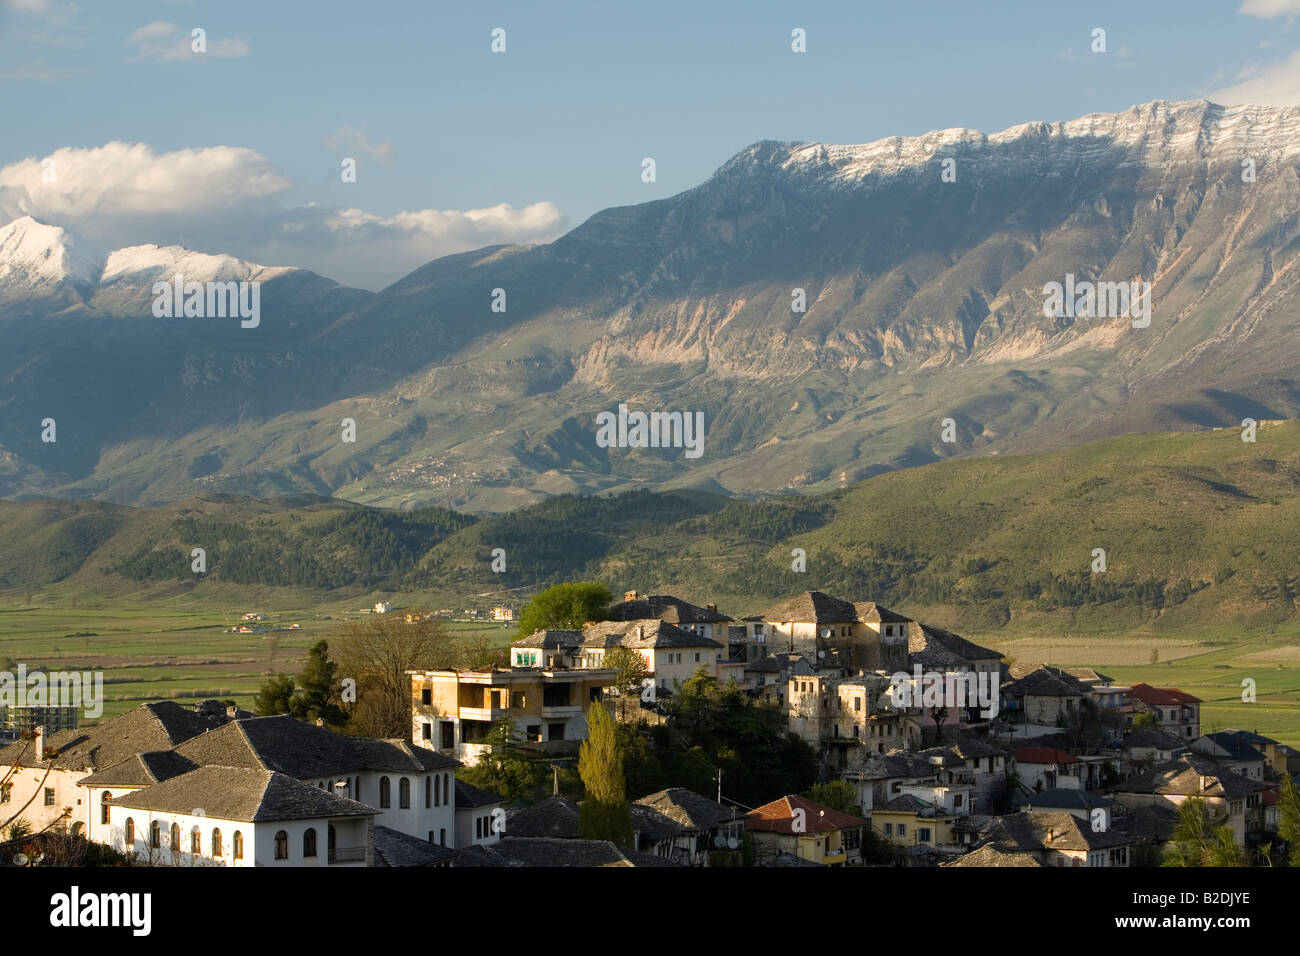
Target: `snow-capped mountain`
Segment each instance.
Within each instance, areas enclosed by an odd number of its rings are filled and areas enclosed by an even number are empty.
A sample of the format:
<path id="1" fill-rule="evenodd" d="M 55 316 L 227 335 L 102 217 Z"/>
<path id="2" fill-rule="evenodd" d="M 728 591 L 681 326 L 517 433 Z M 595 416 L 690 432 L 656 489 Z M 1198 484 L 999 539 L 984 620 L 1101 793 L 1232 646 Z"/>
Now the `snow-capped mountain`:
<path id="1" fill-rule="evenodd" d="M 0 308 L 9 303 L 50 311 L 80 304 L 89 290 L 98 283 L 105 264 L 106 251 L 58 226 L 42 223 L 27 215 L 0 227 Z"/>
<path id="2" fill-rule="evenodd" d="M 178 246 L 160 246 L 149 244 L 122 248 L 109 254 L 100 281 L 89 303 L 96 309 L 114 315 L 149 315 L 153 297 L 152 290 L 155 281 L 173 282 L 176 276 L 182 276 L 185 282 L 234 281 L 265 282 L 300 271 L 289 267 L 268 267 L 226 255 L 213 255 L 194 251 Z"/>

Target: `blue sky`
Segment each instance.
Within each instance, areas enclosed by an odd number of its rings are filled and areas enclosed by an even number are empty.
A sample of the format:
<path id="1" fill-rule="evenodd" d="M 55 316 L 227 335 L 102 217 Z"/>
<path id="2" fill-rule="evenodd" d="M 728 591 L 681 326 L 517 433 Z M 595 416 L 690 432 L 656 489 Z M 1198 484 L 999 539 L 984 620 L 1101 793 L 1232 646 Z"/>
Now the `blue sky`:
<path id="1" fill-rule="evenodd" d="M 1282 105 L 1300 102 L 1300 0 L 1048 3 L 617 3 L 181 2 L 158 0 L 0 0 L 0 222 L 27 212 L 110 246 L 155 241 L 314 269 L 339 280 L 376 289 L 433 257 L 497 241 L 545 241 L 603 208 L 669 196 L 698 184 L 744 146 L 761 139 L 856 143 L 957 125 L 993 132 L 1028 120 L 1062 120 L 1158 99 L 1225 98 Z M 61 174 L 55 185 L 32 181 L 48 156 Z M 340 182 L 342 157 L 358 158 L 357 183 Z M 193 27 L 206 30 L 207 53 L 189 52 Z M 656 159 L 657 182 L 641 182 L 642 157 Z M 1094 27 L 1107 30 L 1105 54 L 1089 51 Z M 507 52 L 492 54 L 490 31 L 505 28 Z M 806 30 L 807 53 L 792 53 L 790 33 Z"/>

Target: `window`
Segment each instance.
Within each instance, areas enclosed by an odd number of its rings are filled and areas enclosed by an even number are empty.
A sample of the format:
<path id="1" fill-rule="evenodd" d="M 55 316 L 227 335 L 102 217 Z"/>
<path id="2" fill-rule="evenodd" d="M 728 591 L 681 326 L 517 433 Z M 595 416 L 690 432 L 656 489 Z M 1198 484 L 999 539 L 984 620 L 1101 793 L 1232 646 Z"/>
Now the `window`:
<path id="1" fill-rule="evenodd" d="M 110 821 L 110 807 L 111 793 L 106 791 L 101 796 L 101 824 L 107 825 Z"/>
<path id="2" fill-rule="evenodd" d="M 441 805 L 441 790 L 438 778 L 434 777 L 431 777 L 433 792 L 433 805 L 436 807 Z"/>
<path id="3" fill-rule="evenodd" d="M 564 723 L 552 723 L 547 726 L 547 740 L 552 741 L 561 740 L 565 739 L 564 732 Z"/>
<path id="4" fill-rule="evenodd" d="M 542 731 L 541 725 L 527 725 L 525 735 L 528 742 L 540 742 Z"/>
<path id="5" fill-rule="evenodd" d="M 426 776 L 424 790 L 424 800 L 425 808 L 430 808 L 432 805 L 432 782 L 433 778 Z"/>
<path id="6" fill-rule="evenodd" d="M 133 847 L 135 840 L 135 833 L 134 822 L 132 818 L 128 818 L 126 821 L 125 830 L 125 842 L 128 847 Z"/>
<path id="7" fill-rule="evenodd" d="M 861 705 L 862 699 L 859 697 L 854 697 L 854 711 L 858 713 L 861 709 Z"/>
<path id="8" fill-rule="evenodd" d="M 885 835 L 889 836 L 893 834 L 893 823 L 883 823 L 883 830 Z"/>
<path id="9" fill-rule="evenodd" d="M 432 741 L 432 724 L 428 722 L 422 722 L 422 739 L 428 741 Z"/>
<path id="10" fill-rule="evenodd" d="M 440 832 L 440 845 L 446 846 L 446 829 L 441 827 Z"/>
<path id="11" fill-rule="evenodd" d="M 153 821 L 150 827 L 150 836 L 149 845 L 153 848 L 161 848 L 161 827 L 159 822 Z"/>
<path id="12" fill-rule="evenodd" d="M 897 831 L 898 835 L 902 836 L 906 834 L 906 824 L 900 822 L 897 826 Z"/>
<path id="13" fill-rule="evenodd" d="M 399 782 L 399 807 L 405 809 L 409 809 L 411 804 L 410 785 L 410 780 L 406 777 L 402 777 Z"/>
<path id="14" fill-rule="evenodd" d="M 929 843 L 931 840 L 931 829 L 927 827 L 918 828 L 918 841 L 922 843 Z"/>
<path id="15" fill-rule="evenodd" d="M 954 794 L 954 807 L 961 807 L 963 804 L 963 794 Z"/>
<path id="16" fill-rule="evenodd" d="M 215 827 L 211 833 L 212 856 L 219 859 L 223 854 L 223 844 L 221 831 Z"/>
<path id="17" fill-rule="evenodd" d="M 9 803 L 11 798 L 11 792 L 12 784 L 5 784 L 0 787 L 0 803 Z"/>
<path id="18" fill-rule="evenodd" d="M 475 818 L 475 833 L 476 839 L 481 839 L 483 835 L 482 830 L 482 818 Z"/>
<path id="19" fill-rule="evenodd" d="M 282 830 L 277 832 L 274 839 L 275 843 L 275 859 L 280 860 L 288 860 L 288 837 L 286 831 Z"/>
<path id="20" fill-rule="evenodd" d="M 389 778 L 386 776 L 380 777 L 380 808 L 391 808 L 391 786 Z"/>
<path id="21" fill-rule="evenodd" d="M 455 724 L 451 721 L 442 721 L 440 724 L 440 730 L 441 738 L 440 745 L 441 749 L 453 749 L 455 745 Z"/>
<path id="22" fill-rule="evenodd" d="M 55 806 L 55 790 L 52 788 L 44 788 L 44 806 Z"/>
<path id="23" fill-rule="evenodd" d="M 317 856 L 317 837 L 315 828 L 308 828 L 303 835 L 303 854 L 304 858 L 310 857 L 313 858 Z"/>
<path id="24" fill-rule="evenodd" d="M 589 701 L 592 703 L 599 703 L 602 699 L 602 687 L 596 686 L 589 689 Z"/>
<path id="25" fill-rule="evenodd" d="M 526 696 L 524 692 L 519 691 L 511 692 L 511 707 L 515 709 L 524 709 L 526 706 Z"/>
<path id="26" fill-rule="evenodd" d="M 201 830 L 196 826 L 191 829 L 190 849 L 190 853 L 196 856 L 201 854 Z"/>
<path id="27" fill-rule="evenodd" d="M 446 805 L 450 805 L 449 794 L 449 786 L 451 778 L 449 774 L 443 774 L 443 803 Z"/>
<path id="28" fill-rule="evenodd" d="M 424 705 L 431 705 L 432 701 L 432 692 L 430 688 L 424 688 L 421 692 L 421 703 Z"/>
<path id="29" fill-rule="evenodd" d="M 178 824 L 173 823 L 170 830 L 170 848 L 175 852 L 181 852 L 181 831 Z"/>
<path id="30" fill-rule="evenodd" d="M 235 860 L 243 859 L 244 852 L 242 831 L 236 831 L 233 836 L 233 855 Z"/>
<path id="31" fill-rule="evenodd" d="M 694 656 L 695 662 L 700 662 L 700 660 L 701 656 L 699 652 L 696 652 Z"/>

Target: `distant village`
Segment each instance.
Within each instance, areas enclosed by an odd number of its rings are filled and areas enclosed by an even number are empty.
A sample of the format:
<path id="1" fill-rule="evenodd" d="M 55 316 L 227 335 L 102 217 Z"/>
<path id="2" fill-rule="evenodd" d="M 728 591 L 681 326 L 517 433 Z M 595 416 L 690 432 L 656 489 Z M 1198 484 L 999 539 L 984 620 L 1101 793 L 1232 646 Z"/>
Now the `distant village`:
<path id="1" fill-rule="evenodd" d="M 1288 790 L 1300 773 L 1300 751 L 1246 729 L 1201 733 L 1200 699 L 1175 687 L 1120 686 L 1096 670 L 1009 662 L 999 652 L 868 601 L 852 602 L 811 590 L 742 619 L 673 597 L 628 591 L 603 620 L 576 630 L 539 630 L 510 644 L 506 664 L 488 669 L 410 670 L 410 737 L 386 740 L 352 737 L 285 715 L 260 717 L 210 700 L 190 709 L 170 701 L 149 703 L 84 730 L 28 715 L 23 737 L 0 750 L 0 821 L 23 820 L 28 836 L 0 844 L 0 866 L 10 866 L 35 833 L 62 831 L 154 865 L 279 866 L 693 866 L 1132 867 L 1161 865 L 1193 800 L 1230 833 L 1238 865 L 1262 864 L 1289 850 L 1278 835 Z M 774 792 L 765 803 L 746 807 L 730 797 L 723 776 L 709 794 L 675 786 L 632 801 L 633 838 L 627 843 L 579 838 L 580 805 L 558 794 L 523 807 L 457 777 L 492 753 L 494 728 L 507 725 L 515 745 L 541 757 L 572 758 L 588 735 L 593 706 L 624 723 L 661 724 L 663 704 L 700 677 L 711 679 L 780 714 L 782 725 L 816 751 L 822 784 L 838 783 L 853 799 L 835 808 L 803 794 Z M 618 647 L 635 652 L 645 664 L 641 688 L 620 691 L 611 656 Z M 504 605 L 487 613 L 509 623 L 518 611 Z"/>

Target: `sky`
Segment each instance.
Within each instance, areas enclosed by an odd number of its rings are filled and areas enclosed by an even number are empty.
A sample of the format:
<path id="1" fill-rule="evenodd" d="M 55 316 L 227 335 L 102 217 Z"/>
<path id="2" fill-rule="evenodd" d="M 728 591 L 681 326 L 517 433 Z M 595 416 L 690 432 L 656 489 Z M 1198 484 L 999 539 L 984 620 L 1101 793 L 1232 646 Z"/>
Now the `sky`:
<path id="1" fill-rule="evenodd" d="M 263 264 L 305 267 L 349 285 L 378 290 L 433 258 L 497 243 L 549 242 L 603 208 L 665 198 L 700 184 L 733 155 L 759 139 L 856 143 L 954 126 L 993 132 L 1030 120 L 1063 120 L 1161 99 L 1300 106 L 1300 0 L 1144 0 L 1140 2 L 743 2 L 413 2 L 102 0 L 0 0 L 0 224 L 28 214 L 111 248 L 150 242 L 232 254 Z M 355 182 L 343 182 L 343 161 L 356 160 Z M 643 159 L 655 160 L 655 181 L 643 181 Z M 495 29 L 504 30 L 505 52 L 492 51 Z M 792 50 L 795 29 L 804 31 L 806 52 Z M 1105 52 L 1092 51 L 1097 28 L 1105 30 Z M 194 52 L 193 30 L 203 30 L 203 52 Z"/>

